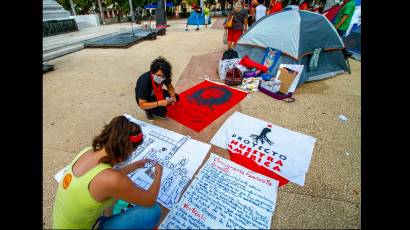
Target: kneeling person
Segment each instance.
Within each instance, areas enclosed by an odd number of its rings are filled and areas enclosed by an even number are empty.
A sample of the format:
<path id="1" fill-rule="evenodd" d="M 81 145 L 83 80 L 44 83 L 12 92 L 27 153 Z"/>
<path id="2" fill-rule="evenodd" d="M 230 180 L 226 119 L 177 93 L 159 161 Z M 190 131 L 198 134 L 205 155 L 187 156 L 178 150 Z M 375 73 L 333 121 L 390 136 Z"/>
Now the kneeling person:
<path id="1" fill-rule="evenodd" d="M 135 89 L 136 101 L 140 108 L 144 110 L 148 120 L 152 121 L 158 118 L 162 119 L 166 119 L 167 106 L 171 105 L 177 102 L 179 99 L 178 95 L 175 92 L 175 90 L 171 83 L 172 70 L 172 66 L 165 58 L 159 57 L 152 62 L 150 67 L 150 71 L 145 73 L 141 75 L 137 81 Z M 163 89 L 163 83 L 167 88 L 167 90 Z"/>

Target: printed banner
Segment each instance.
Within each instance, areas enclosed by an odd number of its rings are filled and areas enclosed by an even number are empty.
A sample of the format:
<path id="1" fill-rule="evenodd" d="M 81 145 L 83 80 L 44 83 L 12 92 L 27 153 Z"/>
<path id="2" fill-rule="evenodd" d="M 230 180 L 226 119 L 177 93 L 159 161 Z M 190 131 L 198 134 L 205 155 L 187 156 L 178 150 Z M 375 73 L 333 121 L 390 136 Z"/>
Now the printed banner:
<path id="1" fill-rule="evenodd" d="M 291 181 L 303 186 L 305 181 L 305 174 L 307 173 L 311 159 L 316 139 L 312 137 L 277 126 L 256 118 L 238 112 L 236 112 L 228 118 L 212 139 L 210 143 L 228 150 L 231 160 L 254 171 L 275 179 L 279 180 L 279 187 Z"/>
<path id="2" fill-rule="evenodd" d="M 179 102 L 172 106 L 168 107 L 168 111 L 167 115 L 171 118 L 180 123 L 198 132 L 206 127 L 215 120 L 246 97 L 247 92 L 235 89 L 226 85 L 206 80 L 205 81 L 179 94 L 180 100 Z"/>
<path id="3" fill-rule="evenodd" d="M 210 157 L 175 207 L 169 213 L 165 218 L 158 229 L 264 229 L 271 229 L 271 220 L 275 209 L 278 186 L 278 182 L 258 173 L 252 171 L 233 162 L 211 153 Z"/>

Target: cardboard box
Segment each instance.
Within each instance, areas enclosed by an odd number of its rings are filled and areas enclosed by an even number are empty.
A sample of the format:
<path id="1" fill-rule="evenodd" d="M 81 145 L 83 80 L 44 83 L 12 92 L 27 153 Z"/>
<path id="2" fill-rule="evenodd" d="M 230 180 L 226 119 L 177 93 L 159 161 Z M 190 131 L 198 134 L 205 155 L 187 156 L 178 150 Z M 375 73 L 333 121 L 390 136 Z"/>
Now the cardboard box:
<path id="1" fill-rule="evenodd" d="M 280 73 L 279 78 L 279 79 L 281 82 L 280 88 L 279 91 L 280 92 L 283 94 L 287 94 L 291 86 L 295 79 L 298 74 L 298 72 L 287 68 L 279 68 Z"/>

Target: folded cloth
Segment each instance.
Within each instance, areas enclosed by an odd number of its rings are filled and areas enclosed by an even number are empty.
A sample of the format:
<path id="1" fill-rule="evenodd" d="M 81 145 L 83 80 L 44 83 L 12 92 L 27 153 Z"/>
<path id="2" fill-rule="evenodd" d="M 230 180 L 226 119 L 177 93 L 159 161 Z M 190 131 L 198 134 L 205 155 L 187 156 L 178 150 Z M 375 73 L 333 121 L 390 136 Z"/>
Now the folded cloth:
<path id="1" fill-rule="evenodd" d="M 249 92 L 257 92 L 260 83 L 260 79 L 258 78 L 250 77 L 252 78 L 244 78 L 240 87 L 241 88 Z"/>
<path id="2" fill-rule="evenodd" d="M 267 72 L 268 71 L 268 67 L 265 66 L 252 60 L 247 55 L 243 57 L 239 63 L 240 64 L 247 67 L 248 68 L 255 68 L 263 72 Z"/>
<path id="3" fill-rule="evenodd" d="M 219 63 L 219 67 L 218 71 L 220 79 L 224 80 L 226 76 L 227 71 L 230 69 L 234 68 L 235 66 L 240 60 L 239 58 L 233 58 L 235 59 L 230 59 L 220 60 Z"/>
<path id="4" fill-rule="evenodd" d="M 256 76 L 260 74 L 261 71 L 259 70 L 255 70 L 257 71 L 252 71 L 244 73 L 244 78 L 256 77 Z"/>

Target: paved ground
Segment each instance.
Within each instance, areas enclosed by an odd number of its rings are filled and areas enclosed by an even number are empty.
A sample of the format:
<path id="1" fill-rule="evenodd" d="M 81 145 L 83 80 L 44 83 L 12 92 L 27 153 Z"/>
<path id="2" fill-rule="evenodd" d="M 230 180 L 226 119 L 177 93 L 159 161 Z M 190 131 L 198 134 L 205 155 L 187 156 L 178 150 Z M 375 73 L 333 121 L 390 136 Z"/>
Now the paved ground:
<path id="1" fill-rule="evenodd" d="M 51 228 L 52 207 L 57 185 L 53 178 L 56 173 L 70 162 L 77 152 L 90 145 L 91 140 L 112 117 L 128 112 L 139 119 L 145 120 L 144 114 L 135 106 L 134 89 L 136 78 L 148 69 L 150 62 L 159 55 L 165 56 L 173 65 L 173 80 L 178 93 L 206 77 L 216 78 L 216 63 L 225 48 L 222 43 L 223 30 L 210 28 L 197 31 L 192 27 L 189 32 L 184 32 L 185 20 L 169 21 L 170 26 L 167 31 L 167 35 L 152 41 L 144 41 L 126 49 L 86 49 L 49 61 L 56 69 L 43 75 L 43 212 L 44 228 Z M 360 62 L 351 60 L 352 74 L 340 75 L 331 79 L 305 84 L 296 91 L 296 102 L 290 104 L 274 100 L 261 93 L 254 93 L 217 120 L 201 133 L 195 133 L 171 120 L 155 123 L 158 125 L 181 133 L 190 135 L 194 138 L 208 142 L 218 126 L 235 110 L 273 123 L 280 126 L 316 137 L 317 139 L 305 186 L 302 187 L 291 183 L 279 189 L 277 204 L 272 223 L 272 228 L 360 228 L 361 194 L 360 172 L 361 158 L 361 127 L 360 123 L 361 115 L 361 88 Z M 337 119 L 340 113 L 346 115 L 350 120 L 344 124 Z M 220 152 L 213 146 L 212 151 Z"/>

